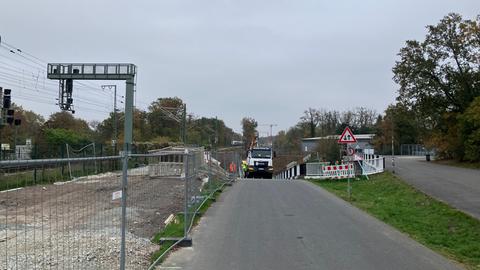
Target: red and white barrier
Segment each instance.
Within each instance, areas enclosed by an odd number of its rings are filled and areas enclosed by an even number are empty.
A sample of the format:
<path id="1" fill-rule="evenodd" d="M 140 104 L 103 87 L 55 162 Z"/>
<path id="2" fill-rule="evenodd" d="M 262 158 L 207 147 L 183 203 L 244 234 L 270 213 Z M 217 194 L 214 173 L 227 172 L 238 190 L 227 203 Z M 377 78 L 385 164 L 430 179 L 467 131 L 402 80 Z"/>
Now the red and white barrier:
<path id="1" fill-rule="evenodd" d="M 350 164 L 330 165 L 326 165 L 322 166 L 322 169 L 324 178 L 341 179 L 350 178 L 354 178 L 355 176 L 355 172 L 353 163 L 348 163 Z"/>

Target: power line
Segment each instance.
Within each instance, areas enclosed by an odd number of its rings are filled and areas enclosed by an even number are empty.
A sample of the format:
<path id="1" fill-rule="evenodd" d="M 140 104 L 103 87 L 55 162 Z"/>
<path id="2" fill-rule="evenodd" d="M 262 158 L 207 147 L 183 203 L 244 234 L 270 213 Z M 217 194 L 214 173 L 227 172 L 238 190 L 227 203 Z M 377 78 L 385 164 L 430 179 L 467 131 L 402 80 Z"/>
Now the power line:
<path id="1" fill-rule="evenodd" d="M 9 71 L 10 72 L 14 72 L 22 75 L 26 75 L 27 72 L 29 74 L 27 75 L 32 75 L 32 77 L 36 77 L 37 80 L 42 79 L 44 84 L 48 84 L 56 86 L 58 86 L 58 84 L 56 84 L 48 80 L 48 79 L 43 72 L 41 76 L 39 72 L 35 72 L 31 70 L 28 70 L 16 68 L 11 68 L 0 66 L 0 69 L 4 69 Z M 78 88 L 83 89 L 89 91 L 95 91 L 95 94 L 101 94 L 106 96 L 107 97 L 111 97 L 111 96 L 104 92 L 100 92 L 96 89 L 87 85 L 77 85 Z M 0 61 L 0 63 L 4 63 L 6 62 Z M 15 67 L 12 65 L 8 65 L 13 67 Z"/>
<path id="2" fill-rule="evenodd" d="M 8 84 L 17 85 L 23 90 L 52 94 L 49 91 L 53 93 L 57 93 L 57 90 L 47 88 L 47 85 L 53 87 L 58 85 L 49 82 L 46 75 L 47 71 L 46 67 L 48 63 L 46 61 L 15 46 L 6 42 L 0 38 L 0 46 L 4 51 L 0 51 L 0 57 L 16 63 L 22 65 L 21 68 L 3 61 L 0 62 L 14 69 L 8 69 L 8 71 L 17 73 L 23 75 L 21 76 L 3 72 L 4 76 L 3 77 L 14 82 Z M 95 91 L 95 96 L 100 94 L 110 99 L 113 97 L 106 92 L 100 91 L 100 86 L 88 81 L 82 82 L 74 81 L 75 85 L 81 89 L 87 91 Z M 87 98 L 81 98 L 77 96 L 74 98 L 77 99 L 82 103 L 84 103 L 105 108 L 105 104 L 98 103 L 98 99 L 94 101 Z M 139 103 L 143 103 L 148 109 L 149 103 L 142 101 Z M 137 77 L 135 75 L 135 92 L 136 94 Z M 42 81 L 43 87 L 36 85 L 40 82 L 40 78 Z M 26 86 L 30 83 L 35 89 Z M 117 99 L 121 104 L 124 100 Z M 6 51 L 8 55 L 4 55 L 5 51 Z M 110 105 L 110 100 L 106 103 Z M 32 74 L 25 75 L 25 73 L 30 73 Z M 136 101 L 138 100 L 136 95 L 135 97 Z M 74 95 L 78 95 L 76 91 Z M 22 60 L 18 59 L 20 56 Z"/>
<path id="3" fill-rule="evenodd" d="M 7 46 L 29 56 L 40 61 L 41 62 L 45 63 L 47 62 L 31 54 L 20 49 L 15 47 L 16 46 L 11 45 L 6 42 L 2 40 L 0 44 L 2 44 L 2 43 Z"/>
<path id="4" fill-rule="evenodd" d="M 0 43 L 0 48 L 2 48 L 7 51 L 13 54 L 23 58 L 39 66 L 40 67 L 44 68 L 44 66 L 40 63 L 33 60 L 25 56 L 20 53 L 17 53 L 15 50 L 11 49 L 10 49 L 6 47 L 1 44 Z M 19 52 L 21 52 L 20 50 Z"/>
<path id="5" fill-rule="evenodd" d="M 0 57 L 1 56 L 5 58 L 10 60 L 11 61 L 17 62 L 23 65 L 31 67 L 35 69 L 42 70 L 42 71 L 46 71 L 46 69 L 43 69 L 37 66 L 35 66 L 25 62 L 18 59 L 16 59 L 9 56 L 11 55 L 5 55 L 0 53 Z"/>
<path id="6" fill-rule="evenodd" d="M 48 89 L 34 89 L 28 86 L 19 84 L 15 80 L 6 78 L 0 78 L 0 82 L 9 85 L 14 85 L 20 89 L 21 90 L 31 91 L 36 93 L 53 94 L 47 90 L 50 90 Z M 98 103 L 91 100 L 89 100 L 82 98 L 77 98 L 80 103 L 83 103 L 95 106 L 102 108 L 105 108 L 105 104 Z M 5 82 L 9 80 L 14 82 Z M 45 98 L 47 97 L 43 97 L 41 98 Z M 2 76 L 1 73 L 0 76 Z M 11 87 L 14 88 L 16 87 Z"/>
<path id="7" fill-rule="evenodd" d="M 46 88 L 45 85 L 50 85 L 53 87 L 58 87 L 58 85 L 52 82 L 48 81 L 46 77 L 41 77 L 37 74 L 31 71 L 19 70 L 8 68 L 0 66 L 0 69 L 4 69 L 10 71 L 6 72 L 0 71 L 0 74 L 8 75 L 12 78 L 17 79 L 20 81 L 24 82 L 27 80 L 33 84 L 37 88 L 39 83 L 44 84 L 44 88 Z M 112 96 L 107 93 L 103 92 L 99 92 L 97 88 L 94 94 L 98 94 L 100 93 L 104 95 L 104 96 L 108 98 L 112 98 Z M 85 87 L 80 86 L 79 88 L 83 89 L 87 91 L 92 91 L 89 86 Z M 14 72 L 18 74 L 13 74 L 9 73 L 9 72 Z M 89 99 L 85 98 L 83 99 L 87 100 Z"/>

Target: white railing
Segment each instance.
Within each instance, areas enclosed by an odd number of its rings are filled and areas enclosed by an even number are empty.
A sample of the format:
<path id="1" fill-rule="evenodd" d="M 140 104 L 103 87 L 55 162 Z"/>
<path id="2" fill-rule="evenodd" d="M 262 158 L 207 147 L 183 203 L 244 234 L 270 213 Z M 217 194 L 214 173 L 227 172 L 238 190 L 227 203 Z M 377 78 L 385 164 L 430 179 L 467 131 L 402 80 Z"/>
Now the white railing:
<path id="1" fill-rule="evenodd" d="M 369 175 L 383 172 L 385 167 L 384 161 L 385 163 L 385 161 L 384 157 L 379 157 L 367 159 L 364 159 L 362 163 L 362 167 L 363 175 Z"/>

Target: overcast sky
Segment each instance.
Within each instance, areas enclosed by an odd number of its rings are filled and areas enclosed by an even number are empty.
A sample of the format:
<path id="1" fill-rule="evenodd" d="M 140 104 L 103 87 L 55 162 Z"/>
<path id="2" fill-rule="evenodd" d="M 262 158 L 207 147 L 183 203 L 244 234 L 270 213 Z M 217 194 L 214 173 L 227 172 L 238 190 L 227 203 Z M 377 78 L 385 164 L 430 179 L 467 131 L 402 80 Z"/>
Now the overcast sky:
<path id="1" fill-rule="evenodd" d="M 147 1 L 91 0 L 74 1 L 60 0 L 27 1 L 23 0 L 4 1 L 0 5 L 0 34 L 3 40 L 47 62 L 130 62 L 138 65 L 137 105 L 143 108 L 158 97 L 178 96 L 186 102 L 190 113 L 200 116 L 219 117 L 237 131 L 241 130 L 240 121 L 243 116 L 252 116 L 261 124 L 278 124 L 277 130 L 285 129 L 297 123 L 304 110 L 310 107 L 342 110 L 362 106 L 382 112 L 395 98 L 397 86 L 392 82 L 392 69 L 399 50 L 407 39 L 424 39 L 426 25 L 435 24 L 448 12 L 458 12 L 468 19 L 480 14 L 480 1 L 476 0 L 326 1 L 214 0 L 208 1 L 190 0 Z M 13 81 L 22 79 L 6 73 L 15 70 L 0 70 L 0 85 L 14 88 L 13 100 L 26 108 L 46 115 L 59 110 L 55 104 L 55 87 L 52 83 L 31 80 L 35 65 L 29 67 L 19 62 L 5 50 L 0 50 L 0 61 L 11 65 L 5 67 L 25 69 L 25 82 Z M 111 94 L 84 87 L 75 90 L 77 115 L 84 118 L 102 120 L 111 108 Z M 52 93 L 36 91 L 41 84 Z M 86 84 L 95 88 L 100 82 Z M 23 99 L 15 99 L 16 92 Z M 260 131 L 267 131 L 268 127 L 261 127 Z M 125 85 L 119 83 L 121 92 Z M 30 83 L 29 88 L 20 86 Z"/>

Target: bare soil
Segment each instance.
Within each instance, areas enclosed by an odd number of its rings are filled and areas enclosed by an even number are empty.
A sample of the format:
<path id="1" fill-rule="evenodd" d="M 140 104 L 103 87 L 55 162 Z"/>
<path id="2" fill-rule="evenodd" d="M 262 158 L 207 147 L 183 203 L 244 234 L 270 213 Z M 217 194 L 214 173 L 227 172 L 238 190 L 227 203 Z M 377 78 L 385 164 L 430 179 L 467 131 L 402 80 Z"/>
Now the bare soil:
<path id="1" fill-rule="evenodd" d="M 121 189 L 121 178 L 117 172 L 78 179 L 74 181 L 27 187 L 0 193 L 0 269 L 118 269 L 120 258 L 120 235 L 121 216 L 120 199 L 112 200 L 112 193 Z M 136 174 L 129 177 L 127 192 L 127 228 L 126 237 L 127 269 L 146 269 L 150 263 L 150 254 L 159 247 L 149 241 L 154 234 L 162 229 L 164 220 L 172 213 L 176 213 L 182 210 L 184 191 L 184 183 L 182 179 L 164 178 L 153 178 Z"/>

